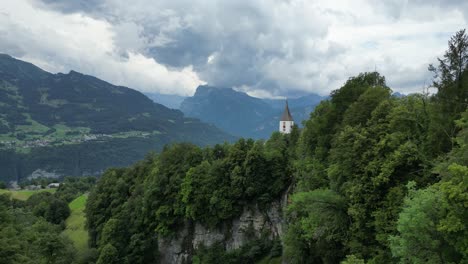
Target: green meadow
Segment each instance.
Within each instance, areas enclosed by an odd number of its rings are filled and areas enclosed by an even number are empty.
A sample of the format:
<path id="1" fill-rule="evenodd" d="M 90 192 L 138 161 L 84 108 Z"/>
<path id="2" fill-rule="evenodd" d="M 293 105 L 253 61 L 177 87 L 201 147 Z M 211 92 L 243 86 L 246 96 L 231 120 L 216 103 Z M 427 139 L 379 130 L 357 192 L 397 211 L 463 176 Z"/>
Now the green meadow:
<path id="1" fill-rule="evenodd" d="M 84 194 L 72 201 L 69 205 L 71 212 L 70 216 L 66 219 L 66 228 L 62 233 L 69 238 L 73 243 L 77 251 L 77 256 L 83 256 L 86 252 L 88 248 L 88 234 L 85 228 L 85 215 L 84 211 L 88 194 Z"/>

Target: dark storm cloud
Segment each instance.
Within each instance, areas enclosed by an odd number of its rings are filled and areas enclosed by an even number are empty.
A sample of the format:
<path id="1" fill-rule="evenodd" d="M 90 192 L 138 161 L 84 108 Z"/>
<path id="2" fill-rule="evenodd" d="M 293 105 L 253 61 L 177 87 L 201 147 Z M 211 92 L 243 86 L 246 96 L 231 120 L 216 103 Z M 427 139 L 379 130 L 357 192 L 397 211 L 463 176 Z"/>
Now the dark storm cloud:
<path id="1" fill-rule="evenodd" d="M 155 57 L 158 62 L 175 67 L 183 67 L 190 64 L 194 65 L 198 69 L 205 65 L 209 56 L 218 49 L 220 40 L 214 39 L 208 39 L 206 35 L 198 34 L 189 29 L 182 29 L 171 34 L 170 37 L 176 40 L 168 45 L 159 47 L 153 47 L 149 48 L 147 53 Z M 153 35 L 150 30 L 147 34 Z"/>

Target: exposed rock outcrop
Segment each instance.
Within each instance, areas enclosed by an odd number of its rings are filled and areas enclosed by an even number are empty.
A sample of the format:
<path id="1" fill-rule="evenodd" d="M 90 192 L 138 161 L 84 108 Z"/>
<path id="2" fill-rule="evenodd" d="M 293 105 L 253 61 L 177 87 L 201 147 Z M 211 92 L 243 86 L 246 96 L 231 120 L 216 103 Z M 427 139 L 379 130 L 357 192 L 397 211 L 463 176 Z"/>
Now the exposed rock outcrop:
<path id="1" fill-rule="evenodd" d="M 187 221 L 184 226 L 173 238 L 165 239 L 161 237 L 158 241 L 158 246 L 160 254 L 160 263 L 191 263 L 191 259 L 194 251 L 202 245 L 209 247 L 216 243 L 222 243 L 227 251 L 234 250 L 240 248 L 248 242 L 253 237 L 259 238 L 266 233 L 268 238 L 272 240 L 279 237 L 283 234 L 283 221 L 282 212 L 287 200 L 287 193 L 278 200 L 270 204 L 266 210 L 260 210 L 257 204 L 244 207 L 241 215 L 233 219 L 224 222 L 215 228 L 207 228 L 201 223 Z"/>

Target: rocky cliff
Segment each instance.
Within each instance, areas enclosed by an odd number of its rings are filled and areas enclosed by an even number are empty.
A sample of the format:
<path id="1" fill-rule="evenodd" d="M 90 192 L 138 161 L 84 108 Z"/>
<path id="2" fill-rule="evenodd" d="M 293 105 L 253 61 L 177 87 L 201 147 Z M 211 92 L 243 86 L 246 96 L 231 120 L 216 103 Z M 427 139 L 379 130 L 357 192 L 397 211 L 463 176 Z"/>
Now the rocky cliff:
<path id="1" fill-rule="evenodd" d="M 258 238 L 266 234 L 270 240 L 281 237 L 283 233 L 283 209 L 287 204 L 287 191 L 280 199 L 270 204 L 266 210 L 261 210 L 257 204 L 244 207 L 242 213 L 239 217 L 226 221 L 214 228 L 208 228 L 200 223 L 187 221 L 182 229 L 173 238 L 167 239 L 162 238 L 158 240 L 158 246 L 160 254 L 160 263 L 174 263 L 178 264 L 185 263 L 191 263 L 194 252 L 201 246 L 209 247 L 216 243 L 222 243 L 226 251 L 238 249 L 247 243 L 253 237 Z"/>

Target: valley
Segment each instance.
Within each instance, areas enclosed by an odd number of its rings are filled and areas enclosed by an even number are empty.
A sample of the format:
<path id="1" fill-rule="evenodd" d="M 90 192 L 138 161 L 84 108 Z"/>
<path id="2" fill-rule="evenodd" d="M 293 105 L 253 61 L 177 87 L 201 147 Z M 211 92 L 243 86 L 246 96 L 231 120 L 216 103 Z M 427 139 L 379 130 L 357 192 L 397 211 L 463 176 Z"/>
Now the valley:
<path id="1" fill-rule="evenodd" d="M 149 132 L 137 131 L 133 131 L 110 134 L 91 134 L 85 133 L 90 130 L 86 128 L 78 129 L 70 129 L 59 125 L 52 128 L 55 132 L 44 135 L 36 133 L 30 134 L 26 134 L 23 140 L 19 139 L 12 134 L 8 134 L 0 135 L 0 150 L 14 149 L 16 152 L 27 153 L 33 148 L 50 146 L 51 147 L 74 144 L 79 144 L 90 141 L 102 142 L 108 139 L 117 138 L 123 139 L 132 137 L 141 138 L 148 138 L 152 135 L 157 135 L 161 133 L 158 131 Z"/>
<path id="2" fill-rule="evenodd" d="M 214 126 L 193 118 L 186 118 L 180 111 L 170 109 L 153 102 L 140 92 L 121 86 L 116 86 L 96 78 L 73 71 L 67 74 L 51 74 L 31 64 L 0 53 L 0 180 L 7 182 L 18 182 L 28 177 L 36 177 L 37 172 L 46 172 L 39 175 L 67 176 L 96 175 L 113 166 L 127 166 L 144 157 L 149 151 L 160 151 L 164 145 L 172 142 L 189 141 L 201 146 L 235 140 L 235 138 Z M 76 157 L 71 159 L 65 157 Z"/>

